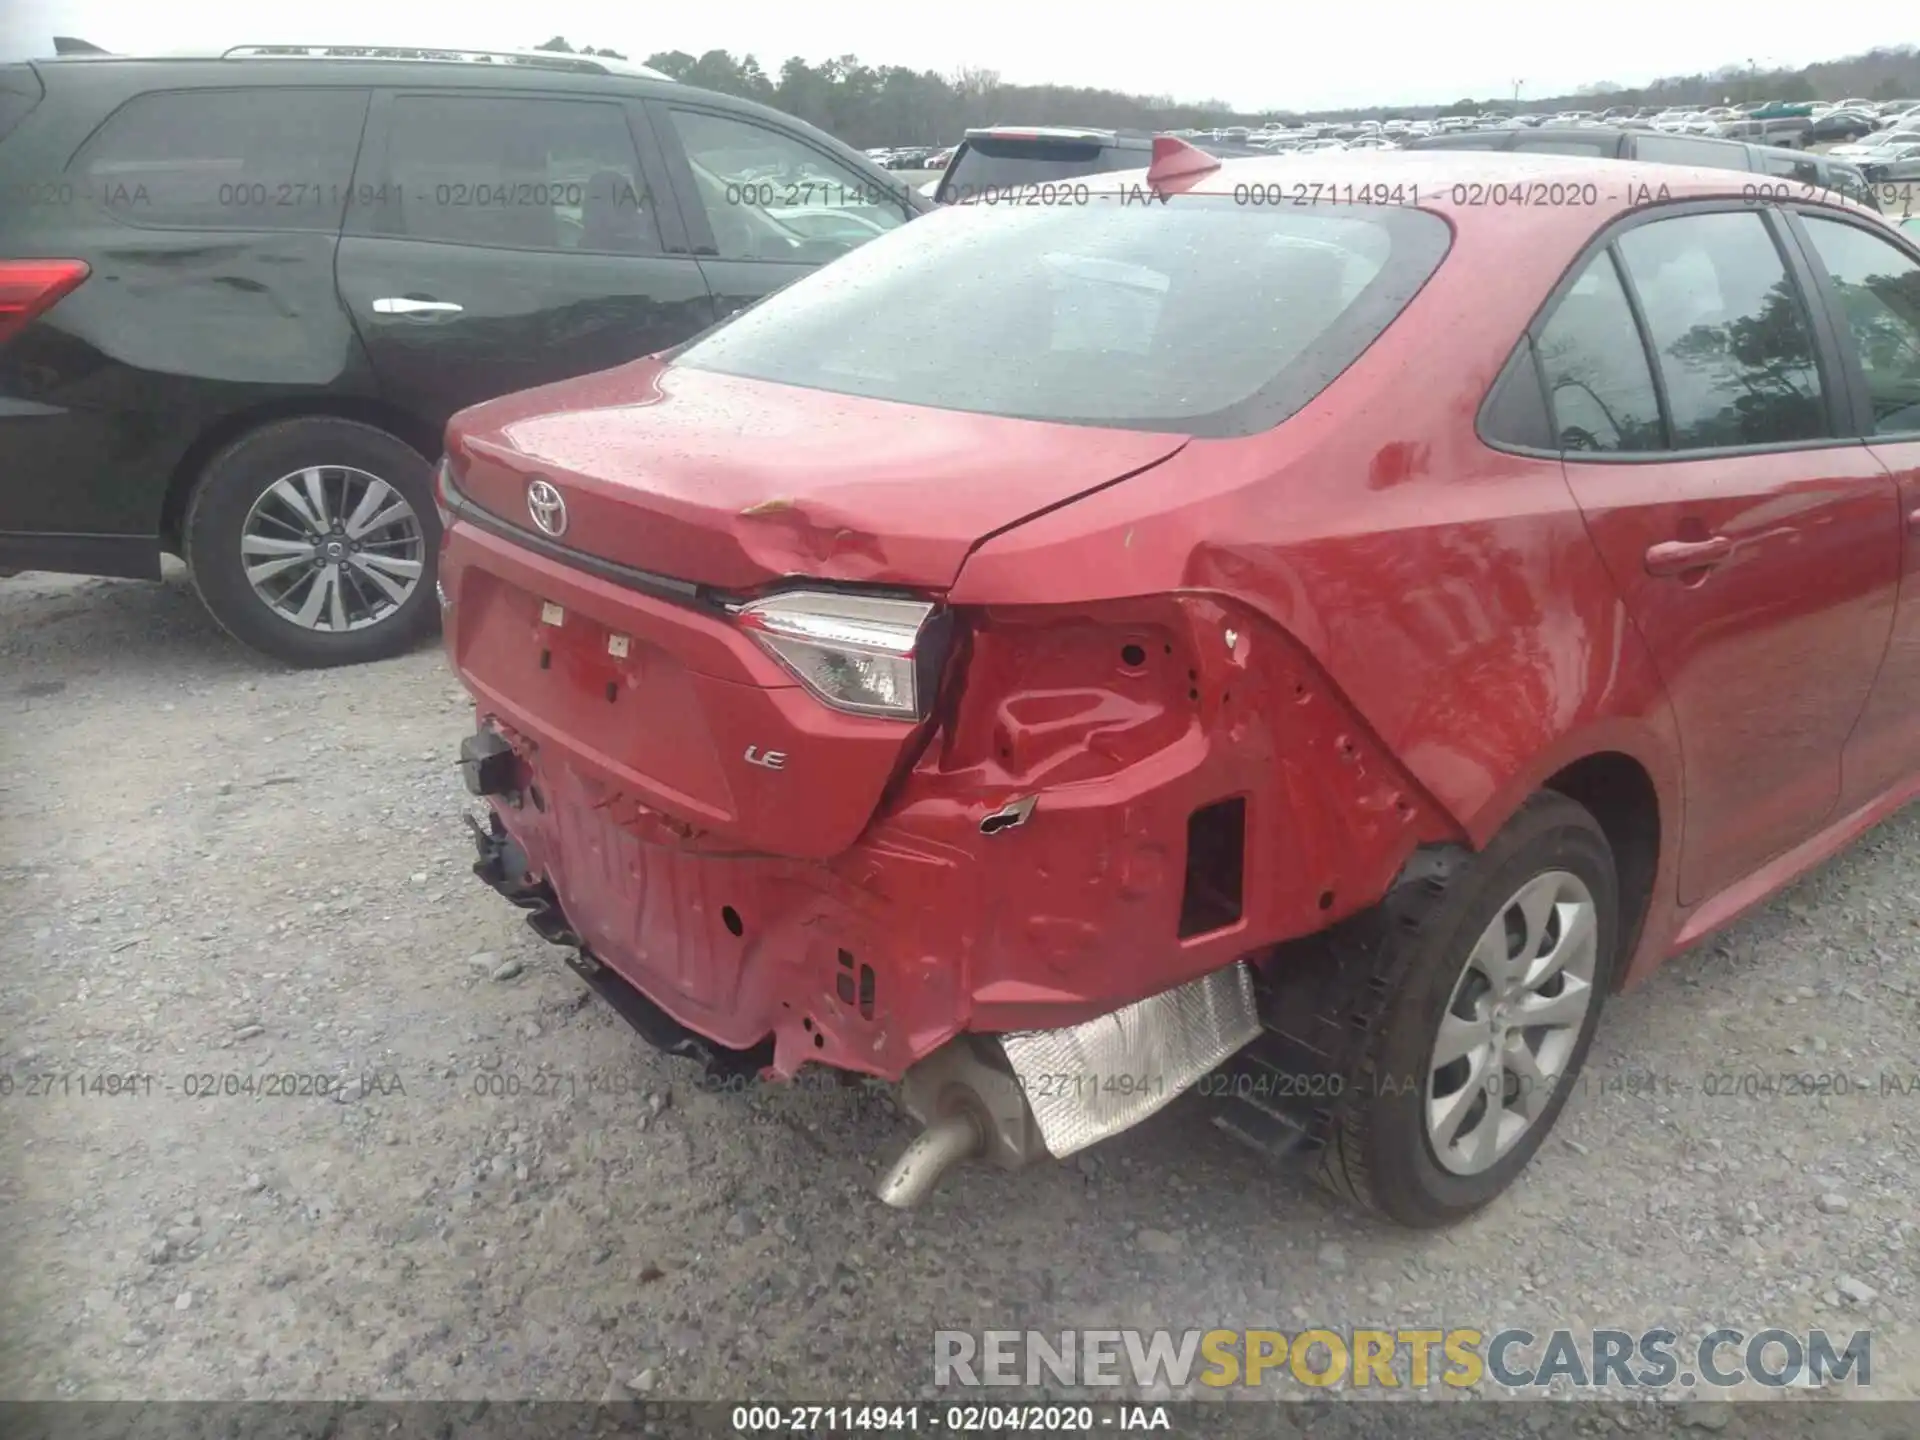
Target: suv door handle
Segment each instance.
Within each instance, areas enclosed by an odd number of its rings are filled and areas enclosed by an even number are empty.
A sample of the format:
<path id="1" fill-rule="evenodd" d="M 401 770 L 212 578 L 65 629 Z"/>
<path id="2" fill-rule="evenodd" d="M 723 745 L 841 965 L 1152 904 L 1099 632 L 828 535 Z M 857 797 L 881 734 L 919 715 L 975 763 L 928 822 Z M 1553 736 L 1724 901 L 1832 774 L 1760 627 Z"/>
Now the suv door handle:
<path id="1" fill-rule="evenodd" d="M 385 297 L 372 300 L 372 308 L 376 313 L 391 314 L 460 313 L 463 309 L 462 305 L 452 302 L 413 299 L 408 297 Z"/>
<path id="2" fill-rule="evenodd" d="M 1645 553 L 1645 567 L 1649 575 L 1667 577 L 1716 567 L 1732 556 L 1734 542 L 1726 536 L 1714 536 L 1700 541 L 1671 541 L 1658 543 L 1650 547 Z"/>

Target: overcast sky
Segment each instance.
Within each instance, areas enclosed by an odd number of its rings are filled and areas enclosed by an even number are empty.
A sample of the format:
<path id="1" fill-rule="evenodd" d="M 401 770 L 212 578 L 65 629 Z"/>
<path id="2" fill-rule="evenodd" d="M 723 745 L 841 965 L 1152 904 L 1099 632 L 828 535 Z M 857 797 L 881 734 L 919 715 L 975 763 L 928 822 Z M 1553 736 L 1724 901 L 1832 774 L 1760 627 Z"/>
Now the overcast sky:
<path id="1" fill-rule="evenodd" d="M 1629 84 L 1731 64 L 1797 65 L 1915 39 L 1913 0 L 1860 0 L 1779 14 L 1800 17 L 1783 25 L 1755 6 L 1719 0 L 1616 0 L 1599 7 L 1544 0 L 1383 0 L 1339 4 L 1273 0 L 1215 0 L 1209 4 L 1075 3 L 1071 0 L 968 0 L 945 5 L 893 0 L 719 0 L 681 6 L 597 0 L 550 0 L 520 5 L 471 0 L 354 0 L 266 6 L 246 0 L 0 0 L 0 60 L 50 54 L 53 34 L 75 35 L 119 52 L 148 53 L 246 43 L 378 43 L 524 49 L 561 33 L 575 46 L 611 47 L 636 59 L 660 50 L 752 52 L 770 73 L 792 54 L 815 62 L 851 52 L 867 62 L 949 73 L 960 66 L 990 68 L 1012 83 L 1059 83 L 1228 102 L 1243 110 L 1448 101 L 1465 96 L 1549 95 L 1605 80 Z"/>

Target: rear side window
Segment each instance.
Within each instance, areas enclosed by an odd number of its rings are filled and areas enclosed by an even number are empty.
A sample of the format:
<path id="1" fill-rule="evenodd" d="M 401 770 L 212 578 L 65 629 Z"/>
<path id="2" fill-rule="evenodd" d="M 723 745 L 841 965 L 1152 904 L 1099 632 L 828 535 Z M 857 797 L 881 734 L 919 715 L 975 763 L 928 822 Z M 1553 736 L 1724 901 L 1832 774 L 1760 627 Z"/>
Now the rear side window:
<path id="1" fill-rule="evenodd" d="M 119 219 L 138 225 L 211 230 L 338 230 L 344 213 L 367 104 L 365 91 L 274 87 L 149 93 L 122 106 L 83 148 L 70 167 L 79 182 Z"/>
<path id="2" fill-rule="evenodd" d="M 795 136 L 749 120 L 675 106 L 668 112 L 692 174 L 696 192 L 721 258 L 819 263 L 867 242 L 905 221 L 906 213 L 884 186 L 824 155 Z"/>
<path id="3" fill-rule="evenodd" d="M 0 142 L 4 140 L 37 104 L 43 95 L 43 89 L 35 70 L 24 64 L 0 65 Z"/>
<path id="4" fill-rule="evenodd" d="M 1386 329 L 1443 259 L 1452 233 L 1439 217 L 1408 207 L 1311 207 L 1268 210 L 1235 204 L 1226 196 L 1183 196 L 1163 205 L 1129 204 L 1098 194 L 1089 204 L 1053 207 L 958 206 L 945 209 L 883 237 L 789 286 L 681 352 L 680 363 L 730 374 L 922 406 L 1058 422 L 1214 436 L 1242 435 L 1275 426 L 1321 391 Z"/>
<path id="5" fill-rule="evenodd" d="M 639 255 L 661 253 L 654 201 L 645 184 L 623 106 L 615 103 L 528 97 L 409 95 L 394 100 L 381 231 L 405 238 L 498 248 Z"/>
<path id="6" fill-rule="evenodd" d="M 1685 449 L 1796 442 L 1824 437 L 1831 432 L 1809 322 L 1800 297 L 1761 214 L 1751 212 L 1688 215 L 1642 225 L 1622 234 L 1617 247 L 1641 304 L 1668 399 L 1674 448 Z"/>
<path id="7" fill-rule="evenodd" d="M 1144 168 L 1152 158 L 1149 150 L 1106 145 L 1097 140 L 972 138 L 965 141 L 943 180 L 938 196 L 942 202 L 958 202 L 993 191 L 1104 172 Z"/>
<path id="8" fill-rule="evenodd" d="M 1610 253 L 1603 251 L 1593 258 L 1539 331 L 1538 354 L 1547 385 L 1556 443 L 1567 451 L 1604 453 L 1657 451 L 1665 447 L 1657 390 L 1632 312 Z"/>

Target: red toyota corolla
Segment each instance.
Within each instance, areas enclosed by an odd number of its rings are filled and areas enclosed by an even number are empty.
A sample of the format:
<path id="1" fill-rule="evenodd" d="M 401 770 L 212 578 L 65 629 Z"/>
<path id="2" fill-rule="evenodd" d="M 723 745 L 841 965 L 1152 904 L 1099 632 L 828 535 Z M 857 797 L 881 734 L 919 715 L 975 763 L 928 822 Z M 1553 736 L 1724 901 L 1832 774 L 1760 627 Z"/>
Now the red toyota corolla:
<path id="1" fill-rule="evenodd" d="M 1087 1146 L 1195 1090 L 1229 1129 L 1271 1150 L 1301 1149 L 1328 1182 L 1404 1224 L 1447 1223 L 1501 1192 L 1541 1144 L 1588 1049 L 1603 1000 L 1828 856 L 1920 787 L 1920 249 L 1851 203 L 1730 172 L 1438 151 L 1220 163 L 1164 140 L 1150 172 L 1092 177 L 935 214 L 872 242 L 671 354 L 479 406 L 454 419 L 440 478 L 447 650 L 478 706 L 466 777 L 491 806 L 478 867 L 647 1038 L 724 1076 L 790 1077 L 809 1063 L 893 1081 L 925 1128 L 882 1182 L 884 1199 L 910 1205 L 963 1156 L 1010 1165 Z"/>

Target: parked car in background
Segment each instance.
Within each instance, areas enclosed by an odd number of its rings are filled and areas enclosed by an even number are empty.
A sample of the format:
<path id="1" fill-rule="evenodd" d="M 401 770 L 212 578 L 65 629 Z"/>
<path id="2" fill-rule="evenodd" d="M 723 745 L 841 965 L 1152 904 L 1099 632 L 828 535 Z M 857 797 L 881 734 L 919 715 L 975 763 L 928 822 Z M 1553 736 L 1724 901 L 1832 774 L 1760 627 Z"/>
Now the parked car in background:
<path id="1" fill-rule="evenodd" d="M 1851 141 L 1874 131 L 1877 114 L 1866 110 L 1851 109 L 1835 109 L 1813 117 L 1808 132 L 1809 142 Z"/>
<path id="2" fill-rule="evenodd" d="M 1168 138 L 1147 171 L 1088 177 L 1087 204 L 955 206 L 860 250 L 673 354 L 479 406 L 454 418 L 440 475 L 449 660 L 476 700 L 463 766 L 491 813 L 476 867 L 653 1043 L 729 1076 L 792 1078 L 809 1065 L 893 1081 L 927 1128 L 882 1182 L 884 1199 L 910 1205 L 967 1154 L 1009 1167 L 1097 1144 L 1193 1089 L 1234 1135 L 1305 1157 L 1329 1187 L 1407 1226 L 1453 1223 L 1502 1193 L 1539 1149 L 1577 1082 L 1605 1000 L 1824 861 L 1920 786 L 1920 599 L 1903 580 L 1908 513 L 1920 504 L 1920 252 L 1852 205 L 1758 200 L 1740 173 L 1540 155 L 1415 153 L 1218 163 Z M 1304 184 L 1420 196 L 1420 204 L 1243 204 Z M 1475 204 L 1507 181 L 1580 203 Z M 1056 1074 L 1137 1077 L 1123 1088 L 1041 1083 Z M 1122 203 L 1150 184 L 1166 204 Z"/>
<path id="3" fill-rule="evenodd" d="M 1528 153 L 1551 153 L 1741 170 L 1791 181 L 1813 189 L 1830 189 L 1872 209 L 1881 208 L 1866 175 L 1858 166 L 1819 154 L 1728 139 L 1608 126 L 1595 125 L 1579 127 L 1552 127 L 1536 131 L 1437 136 L 1409 143 L 1408 149 L 1471 149 Z"/>
<path id="4" fill-rule="evenodd" d="M 1882 151 L 1920 142 L 1920 129 L 1877 131 L 1861 140 L 1834 146 L 1826 154 L 1857 161 L 1870 158 Z"/>
<path id="5" fill-rule="evenodd" d="M 1090 175 L 1143 167 L 1150 157 L 1154 138 L 1152 132 L 1078 127 L 995 126 L 971 129 L 953 154 L 932 193 L 938 203 L 949 204 L 1023 186 L 1081 179 Z M 1254 144 L 1229 138 L 1226 131 L 1195 138 L 1190 143 L 1215 156 L 1244 157 L 1262 153 Z"/>
<path id="6" fill-rule="evenodd" d="M 1886 147 L 1871 155 L 1859 157 L 1856 161 L 1869 182 L 1877 186 L 1904 184 L 1920 181 L 1920 140 Z"/>
<path id="7" fill-rule="evenodd" d="M 1719 125 L 1717 133 L 1723 137 L 1739 139 L 1786 148 L 1803 148 L 1808 142 L 1813 121 L 1808 117 L 1790 117 L 1760 118 L 1751 116 L 1725 122 Z"/>
<path id="8" fill-rule="evenodd" d="M 429 482 L 447 416 L 481 399 L 608 367 L 673 345 L 929 207 L 870 159 L 794 118 L 602 57 L 509 54 L 248 47 L 204 58 L 73 57 L 0 68 L 0 568 L 157 578 L 162 553 L 182 555 L 209 610 L 239 639 L 291 664 L 326 665 L 390 656 L 413 643 L 437 621 L 434 582 L 439 526 Z"/>

